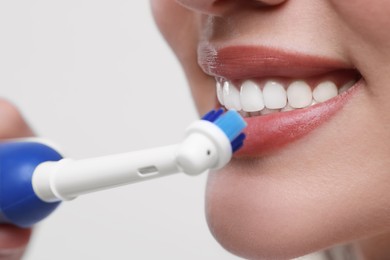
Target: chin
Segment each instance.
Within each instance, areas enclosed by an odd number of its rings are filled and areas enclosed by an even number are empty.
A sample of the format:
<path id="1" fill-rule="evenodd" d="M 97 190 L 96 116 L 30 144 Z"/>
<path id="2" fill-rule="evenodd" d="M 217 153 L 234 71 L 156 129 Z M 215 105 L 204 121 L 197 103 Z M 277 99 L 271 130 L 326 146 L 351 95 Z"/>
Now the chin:
<path id="1" fill-rule="evenodd" d="M 319 167 L 320 161 L 316 161 L 311 165 L 305 165 L 306 169 L 302 170 L 302 159 L 310 154 L 319 157 L 314 150 L 306 149 L 301 158 L 296 151 L 295 156 L 287 155 L 299 148 L 299 145 L 291 148 L 286 148 L 286 152 L 264 158 L 250 159 L 236 158 L 226 167 L 221 170 L 209 174 L 206 192 L 206 216 L 210 231 L 218 242 L 228 251 L 246 259 L 286 260 L 324 250 L 332 247 L 349 243 L 356 240 L 378 234 L 389 224 L 388 211 L 390 204 L 383 199 L 372 201 L 371 197 L 379 198 L 379 194 L 385 192 L 374 179 L 367 176 L 368 169 L 356 169 L 355 165 L 342 163 L 345 158 L 329 166 L 334 170 L 330 172 L 324 167 Z M 330 154 L 323 160 L 332 161 Z M 378 187 L 369 189 L 366 187 Z"/>
<path id="2" fill-rule="evenodd" d="M 206 200 L 206 213 L 209 229 L 215 238 L 228 252 L 247 259 L 263 259 L 267 260 L 276 259 L 290 259 L 308 254 L 325 248 L 333 242 L 323 233 L 320 237 L 322 218 L 317 219 L 315 215 L 306 213 L 301 209 L 308 206 L 298 201 L 302 198 L 294 198 L 288 199 L 289 194 L 285 193 L 278 197 L 271 198 L 274 191 L 270 190 L 257 190 L 265 187 L 255 187 L 249 183 L 251 180 L 236 182 L 235 177 L 228 172 L 211 173 L 209 177 Z M 231 176 L 215 177 L 219 175 L 230 174 Z"/>

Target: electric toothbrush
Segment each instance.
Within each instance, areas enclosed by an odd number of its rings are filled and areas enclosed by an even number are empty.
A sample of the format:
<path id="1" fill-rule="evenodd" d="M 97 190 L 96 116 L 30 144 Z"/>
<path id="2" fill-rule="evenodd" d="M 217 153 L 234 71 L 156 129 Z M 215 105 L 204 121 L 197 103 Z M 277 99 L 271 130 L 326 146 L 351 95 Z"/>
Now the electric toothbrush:
<path id="1" fill-rule="evenodd" d="M 182 172 L 191 175 L 196 175 L 211 169 L 223 168 L 232 158 L 232 154 L 242 146 L 245 136 L 242 132 L 246 125 L 242 117 L 235 111 L 226 111 L 220 109 L 211 111 L 200 120 L 193 123 L 187 130 L 185 139 L 180 144 L 120 154 L 80 160 L 64 159 L 60 153 L 49 144 L 32 139 L 20 141 L 6 141 L 0 144 L 0 222 L 13 224 L 22 227 L 29 227 L 46 218 L 63 201 L 70 200 L 87 193 L 152 179 Z"/>

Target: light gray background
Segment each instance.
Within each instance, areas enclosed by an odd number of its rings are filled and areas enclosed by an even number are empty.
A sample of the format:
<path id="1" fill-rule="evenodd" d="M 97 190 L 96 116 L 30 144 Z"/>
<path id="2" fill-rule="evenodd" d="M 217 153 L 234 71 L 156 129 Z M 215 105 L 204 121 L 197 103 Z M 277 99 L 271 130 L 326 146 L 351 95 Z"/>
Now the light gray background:
<path id="1" fill-rule="evenodd" d="M 197 118 L 181 68 L 157 30 L 150 12 L 149 1 L 115 0 L 73 0 L 61 1 L 21 0 L 21 1 L 0 1 L 0 95 L 17 104 L 38 135 L 48 138 L 61 146 L 69 157 L 84 158 L 171 144 L 181 141 L 187 125 Z M 115 259 L 239 259 L 226 252 L 217 244 L 208 231 L 204 215 L 204 193 L 206 176 L 192 177 L 178 175 L 81 197 L 71 202 L 64 203 L 57 211 L 37 227 L 26 260 Z"/>

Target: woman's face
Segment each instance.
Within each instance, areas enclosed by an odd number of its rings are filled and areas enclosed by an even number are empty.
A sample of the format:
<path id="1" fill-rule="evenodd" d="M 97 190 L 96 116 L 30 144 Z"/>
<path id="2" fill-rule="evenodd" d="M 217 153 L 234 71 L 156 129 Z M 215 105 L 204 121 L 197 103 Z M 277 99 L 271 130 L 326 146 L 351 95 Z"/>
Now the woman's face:
<path id="1" fill-rule="evenodd" d="M 211 232 L 226 249 L 236 254 L 252 259 L 291 258 L 340 244 L 380 234 L 390 229 L 390 101 L 390 36 L 388 32 L 390 5 L 389 1 L 285 0 L 152 0 L 152 7 L 158 26 L 181 62 L 189 82 L 199 112 L 203 113 L 222 104 L 226 107 L 244 111 L 248 122 L 247 139 L 243 149 L 227 167 L 209 175 L 206 198 L 206 213 Z M 217 99 L 216 83 L 220 90 Z"/>

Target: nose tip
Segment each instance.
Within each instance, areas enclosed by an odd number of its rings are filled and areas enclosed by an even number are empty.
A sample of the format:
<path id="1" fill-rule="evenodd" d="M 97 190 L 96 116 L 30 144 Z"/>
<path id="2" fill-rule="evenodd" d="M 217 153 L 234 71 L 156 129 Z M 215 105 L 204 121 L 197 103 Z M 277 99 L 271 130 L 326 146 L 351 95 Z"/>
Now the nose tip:
<path id="1" fill-rule="evenodd" d="M 245 4 L 252 3 L 257 5 L 255 6 L 273 6 L 281 4 L 288 0 L 177 0 L 178 3 L 189 9 L 202 13 L 214 15 L 218 15 L 222 14 L 228 10 L 240 6 L 241 4 Z"/>

